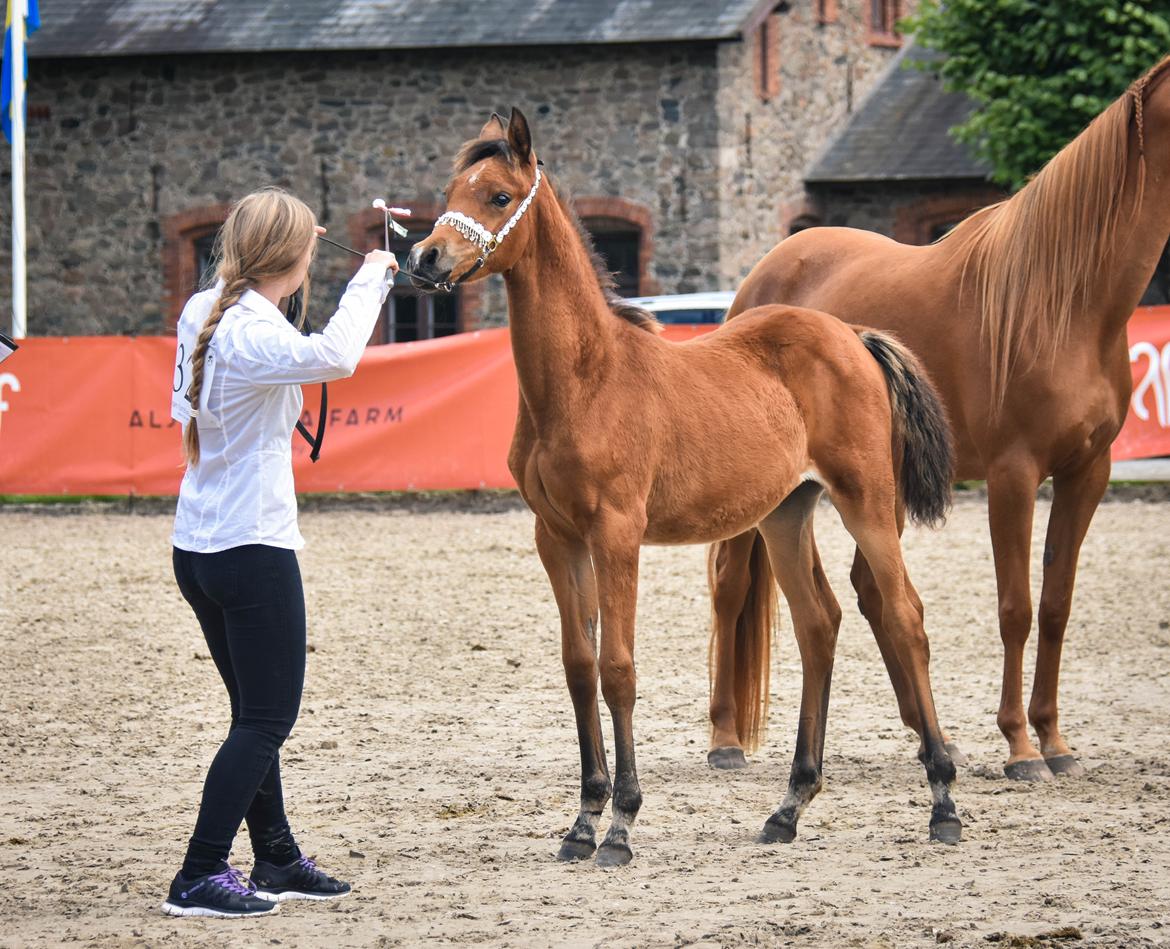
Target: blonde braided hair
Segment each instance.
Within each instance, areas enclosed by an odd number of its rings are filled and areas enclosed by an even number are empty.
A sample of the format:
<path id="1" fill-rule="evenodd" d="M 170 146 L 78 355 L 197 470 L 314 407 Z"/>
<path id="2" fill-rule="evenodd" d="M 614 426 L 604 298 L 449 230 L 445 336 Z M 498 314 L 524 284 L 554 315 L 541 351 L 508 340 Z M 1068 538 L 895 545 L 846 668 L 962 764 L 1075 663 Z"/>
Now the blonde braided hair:
<path id="1" fill-rule="evenodd" d="M 198 464 L 200 454 L 198 416 L 207 350 L 223 315 L 250 289 L 267 280 L 288 275 L 303 263 L 305 253 L 315 254 L 315 216 L 305 204 L 281 188 L 263 188 L 247 196 L 234 206 L 216 238 L 217 279 L 223 281 L 223 290 L 199 333 L 192 357 L 192 379 L 186 394 L 193 414 L 184 431 L 183 442 L 188 465 Z M 309 282 L 307 274 L 302 285 L 303 297 L 300 324 L 304 321 L 308 309 Z"/>

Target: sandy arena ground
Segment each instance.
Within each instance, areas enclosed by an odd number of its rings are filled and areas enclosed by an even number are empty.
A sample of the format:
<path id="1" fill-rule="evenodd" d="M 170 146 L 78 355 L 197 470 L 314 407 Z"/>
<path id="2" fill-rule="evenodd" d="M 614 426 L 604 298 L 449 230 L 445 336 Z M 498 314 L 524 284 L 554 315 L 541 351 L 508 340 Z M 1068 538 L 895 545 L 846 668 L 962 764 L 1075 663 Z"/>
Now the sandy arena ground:
<path id="1" fill-rule="evenodd" d="M 851 546 L 831 509 L 819 518 L 823 557 L 845 611 L 830 712 L 825 791 L 808 809 L 795 844 L 763 846 L 753 839 L 783 793 L 792 749 L 800 670 L 787 618 L 774 657 L 772 731 L 749 771 L 717 774 L 705 766 L 707 599 L 702 548 L 647 549 L 642 560 L 636 725 L 644 806 L 634 833 L 635 863 L 617 872 L 554 862 L 557 845 L 577 809 L 579 761 L 570 705 L 561 673 L 556 609 L 532 545 L 532 517 L 524 510 L 317 510 L 302 517 L 311 651 L 302 716 L 284 751 L 286 795 L 302 847 L 355 886 L 353 897 L 333 904 L 285 903 L 277 917 L 245 921 L 173 920 L 157 912 L 191 829 L 204 771 L 225 726 L 227 701 L 195 623 L 171 578 L 166 514 L 0 512 L 0 748 L 0 946 L 186 946 L 611 945 L 978 946 L 1065 945 L 1143 946 L 1170 944 L 1170 504 L 1114 501 L 1102 505 L 1086 544 L 1065 653 L 1062 725 L 1089 774 L 1042 787 L 1011 784 L 1000 774 L 1005 748 L 995 725 L 1001 658 L 984 500 L 967 495 L 942 533 L 915 531 L 906 538 L 910 569 L 926 603 L 936 698 L 944 724 L 970 756 L 955 793 L 966 832 L 957 849 L 927 844 L 929 794 L 870 634 L 852 605 L 847 577 Z M 250 868 L 245 835 L 234 860 Z"/>

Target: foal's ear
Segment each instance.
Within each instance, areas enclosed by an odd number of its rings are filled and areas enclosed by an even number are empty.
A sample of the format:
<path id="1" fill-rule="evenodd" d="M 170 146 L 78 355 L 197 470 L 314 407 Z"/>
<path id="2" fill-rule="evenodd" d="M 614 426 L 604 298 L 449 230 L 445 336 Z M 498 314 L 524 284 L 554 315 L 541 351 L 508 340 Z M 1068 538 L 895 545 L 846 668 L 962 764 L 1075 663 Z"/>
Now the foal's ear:
<path id="1" fill-rule="evenodd" d="M 530 160 L 532 152 L 531 136 L 526 118 L 520 110 L 513 107 L 511 113 L 507 134 L 509 143 L 513 151 L 522 164 L 527 164 Z"/>
<path id="2" fill-rule="evenodd" d="M 479 138 L 483 139 L 500 138 L 506 135 L 507 129 L 503 117 L 493 111 L 491 117 L 480 131 Z"/>

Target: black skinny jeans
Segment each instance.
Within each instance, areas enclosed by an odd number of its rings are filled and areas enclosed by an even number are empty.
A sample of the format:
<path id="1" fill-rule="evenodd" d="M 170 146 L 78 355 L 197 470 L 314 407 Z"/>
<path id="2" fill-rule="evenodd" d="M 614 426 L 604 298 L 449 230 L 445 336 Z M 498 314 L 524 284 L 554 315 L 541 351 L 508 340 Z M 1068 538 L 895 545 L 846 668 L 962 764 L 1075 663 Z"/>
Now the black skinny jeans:
<path id="1" fill-rule="evenodd" d="M 227 689 L 231 707 L 231 729 L 208 769 L 199 814 L 181 873 L 187 878 L 214 872 L 226 861 L 241 821 L 246 820 L 256 857 L 284 864 L 299 857 L 285 814 L 279 767 L 279 749 L 290 732 L 298 714 L 305 672 L 306 626 L 302 581 L 294 551 L 262 545 L 248 545 L 214 553 L 196 553 L 173 549 L 174 572 L 181 592 L 196 614 L 213 659 Z"/>

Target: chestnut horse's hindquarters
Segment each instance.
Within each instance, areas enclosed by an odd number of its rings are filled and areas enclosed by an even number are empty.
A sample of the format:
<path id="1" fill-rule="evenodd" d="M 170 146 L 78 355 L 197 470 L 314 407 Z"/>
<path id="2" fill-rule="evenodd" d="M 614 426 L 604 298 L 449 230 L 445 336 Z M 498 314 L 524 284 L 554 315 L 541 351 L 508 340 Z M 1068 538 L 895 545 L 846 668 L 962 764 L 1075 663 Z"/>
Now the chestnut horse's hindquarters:
<path id="1" fill-rule="evenodd" d="M 895 465 L 901 458 L 897 481 L 900 495 L 910 519 L 916 523 L 934 527 L 942 525 L 951 506 L 955 465 L 952 433 L 942 401 L 919 360 L 891 335 L 870 330 L 858 330 L 859 338 L 885 373 L 890 396 L 895 438 Z"/>

